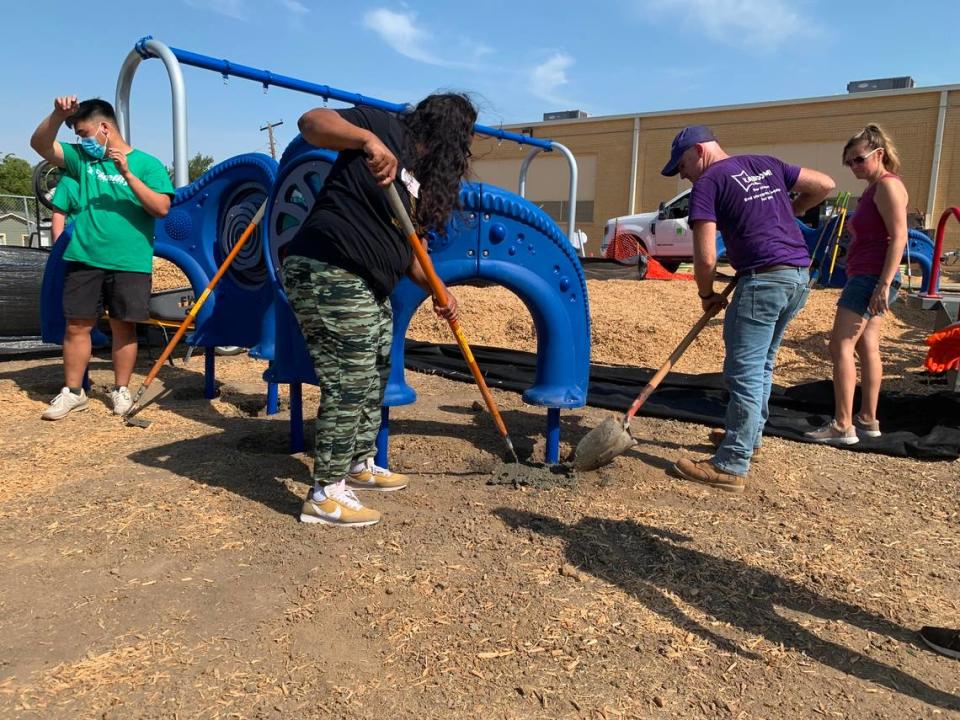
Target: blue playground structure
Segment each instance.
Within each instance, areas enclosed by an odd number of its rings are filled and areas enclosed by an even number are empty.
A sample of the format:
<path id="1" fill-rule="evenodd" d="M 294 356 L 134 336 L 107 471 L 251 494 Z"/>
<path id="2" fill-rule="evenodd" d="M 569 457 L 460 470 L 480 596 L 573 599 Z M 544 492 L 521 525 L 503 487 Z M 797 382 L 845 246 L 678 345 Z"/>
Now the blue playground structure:
<path id="1" fill-rule="evenodd" d="M 197 295 L 204 289 L 263 201 L 268 200 L 265 219 L 198 314 L 188 344 L 206 347 L 206 397 L 215 395 L 214 346 L 231 345 L 250 348 L 250 355 L 267 360 L 268 412 L 277 412 L 277 384 L 290 384 L 291 451 L 303 450 L 302 383 L 317 383 L 313 367 L 279 279 L 281 253 L 308 214 L 336 156 L 333 152 L 313 147 L 297 136 L 285 150 L 279 164 L 264 154 L 240 155 L 219 164 L 187 186 L 186 101 L 181 64 L 239 77 L 336 100 L 403 113 L 408 107 L 173 48 L 147 37 L 139 41 L 124 62 L 118 81 L 116 107 L 121 131 L 129 142 L 129 99 L 133 75 L 142 59 L 160 58 L 170 77 L 173 103 L 174 179 L 178 188 L 169 215 L 156 223 L 155 253 L 180 267 Z M 440 278 L 449 286 L 478 278 L 505 286 L 519 296 L 531 313 L 537 333 L 537 370 L 534 384 L 523 394 L 526 402 L 547 408 L 546 462 L 559 461 L 559 410 L 586 405 L 590 351 L 589 308 L 584 273 L 570 241 L 575 225 L 576 162 L 569 150 L 558 143 L 477 125 L 474 132 L 534 147 L 521 167 L 520 189 L 523 193 L 526 169 L 538 151 L 560 151 L 570 162 L 570 213 L 567 236 L 545 213 L 519 195 L 488 185 L 464 184 L 460 194 L 462 210 L 452 218 L 445 238 L 428 238 L 429 251 Z M 391 296 L 394 318 L 391 371 L 383 407 L 377 463 L 387 465 L 389 407 L 413 403 L 417 396 L 404 377 L 404 337 L 413 313 L 426 297 L 421 289 L 405 278 Z M 62 241 L 56 261 L 51 257 L 44 282 L 44 328 L 55 327 L 59 311 L 60 333 L 43 334 L 48 341 L 62 342 Z"/>

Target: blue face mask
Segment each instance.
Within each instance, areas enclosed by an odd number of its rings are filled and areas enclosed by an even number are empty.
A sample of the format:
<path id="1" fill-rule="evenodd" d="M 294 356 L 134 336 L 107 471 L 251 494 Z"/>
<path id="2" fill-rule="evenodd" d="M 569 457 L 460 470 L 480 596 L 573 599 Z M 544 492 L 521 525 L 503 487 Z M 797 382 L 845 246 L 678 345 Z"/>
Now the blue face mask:
<path id="1" fill-rule="evenodd" d="M 96 160 L 100 160 L 104 158 L 106 154 L 106 145 L 100 145 L 96 139 L 96 134 L 99 134 L 99 130 L 93 137 L 80 138 L 80 144 L 85 153 Z"/>

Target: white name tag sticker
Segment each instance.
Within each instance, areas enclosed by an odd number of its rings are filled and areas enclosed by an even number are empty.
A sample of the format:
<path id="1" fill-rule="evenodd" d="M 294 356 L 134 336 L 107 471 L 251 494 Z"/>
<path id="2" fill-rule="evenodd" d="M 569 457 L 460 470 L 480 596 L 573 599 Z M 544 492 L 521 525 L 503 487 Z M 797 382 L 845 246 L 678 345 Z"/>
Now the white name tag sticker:
<path id="1" fill-rule="evenodd" d="M 419 193 L 420 183 L 413 175 L 404 168 L 401 172 L 400 178 L 403 183 L 412 197 L 417 198 L 419 197 Z"/>

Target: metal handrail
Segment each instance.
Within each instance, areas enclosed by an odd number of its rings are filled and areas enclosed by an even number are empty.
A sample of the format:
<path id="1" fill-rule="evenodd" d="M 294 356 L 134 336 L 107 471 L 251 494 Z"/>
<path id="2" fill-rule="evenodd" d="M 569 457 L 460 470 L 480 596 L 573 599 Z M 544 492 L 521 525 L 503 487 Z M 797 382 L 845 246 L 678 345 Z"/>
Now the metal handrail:
<path id="1" fill-rule="evenodd" d="M 187 117 L 185 86 L 180 65 L 187 65 L 220 73 L 225 79 L 231 76 L 260 82 L 265 90 L 271 86 L 281 87 L 355 105 L 369 106 L 396 113 L 406 113 L 413 109 L 410 104 L 390 102 L 367 96 L 232 62 L 169 46 L 146 35 L 136 43 L 121 67 L 116 90 L 116 110 L 119 130 L 126 141 L 130 143 L 130 94 L 133 77 L 139 64 L 145 59 L 158 58 L 164 62 L 170 79 L 173 110 L 174 181 L 177 188 L 188 184 Z M 577 167 L 575 158 L 568 148 L 551 140 L 533 137 L 475 123 L 474 133 L 536 148 L 538 152 L 557 150 L 566 157 L 570 170 L 570 207 L 568 219 L 568 239 L 573 243 L 576 209 Z M 526 165 L 521 170 L 521 186 L 525 185 Z"/>

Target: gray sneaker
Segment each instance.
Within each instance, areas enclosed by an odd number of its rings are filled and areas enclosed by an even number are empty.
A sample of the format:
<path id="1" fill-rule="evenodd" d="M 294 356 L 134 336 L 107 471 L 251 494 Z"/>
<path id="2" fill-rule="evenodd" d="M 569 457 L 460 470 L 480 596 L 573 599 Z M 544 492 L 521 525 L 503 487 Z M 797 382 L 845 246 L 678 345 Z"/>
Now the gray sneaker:
<path id="1" fill-rule="evenodd" d="M 63 387 L 60 393 L 54 397 L 47 409 L 43 412 L 41 417 L 46 420 L 58 420 L 64 417 L 71 412 L 85 410 L 88 406 L 88 401 L 85 393 L 82 389 L 79 395 L 73 394 L 68 387 Z"/>
<path id="2" fill-rule="evenodd" d="M 832 420 L 815 431 L 803 433 L 805 438 L 818 443 L 842 446 L 857 444 L 859 441 L 855 427 L 852 425 L 844 429 L 839 427 L 835 420 Z"/>
<path id="3" fill-rule="evenodd" d="M 110 397 L 113 405 L 113 413 L 117 415 L 123 415 L 130 410 L 133 404 L 131 394 L 126 386 L 121 386 L 110 393 Z"/>
<path id="4" fill-rule="evenodd" d="M 880 437 L 882 434 L 880 430 L 879 422 L 875 420 L 868 422 L 863 420 L 859 415 L 855 415 L 853 420 L 856 431 L 859 436 L 873 438 Z"/>

